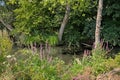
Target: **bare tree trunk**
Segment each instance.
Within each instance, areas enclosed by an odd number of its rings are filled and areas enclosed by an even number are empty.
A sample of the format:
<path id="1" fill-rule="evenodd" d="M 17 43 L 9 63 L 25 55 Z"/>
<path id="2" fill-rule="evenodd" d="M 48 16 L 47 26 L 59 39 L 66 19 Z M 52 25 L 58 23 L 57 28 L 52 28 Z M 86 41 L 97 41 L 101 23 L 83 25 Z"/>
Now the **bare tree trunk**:
<path id="1" fill-rule="evenodd" d="M 68 21 L 70 12 L 70 6 L 67 0 L 66 3 L 66 10 L 64 18 L 59 31 L 58 37 L 60 42 L 62 41 L 62 37 L 64 30 L 65 27 Z"/>
<path id="2" fill-rule="evenodd" d="M 1 18 L 0 21 L 9 31 L 12 31 L 12 26 L 8 24 L 6 24 Z"/>
<path id="3" fill-rule="evenodd" d="M 103 0 L 99 0 L 98 8 L 97 15 L 96 25 L 95 36 L 95 48 L 97 48 L 97 47 L 100 43 L 100 34 L 101 30 L 100 29 L 102 17 L 102 13 L 103 5 Z"/>

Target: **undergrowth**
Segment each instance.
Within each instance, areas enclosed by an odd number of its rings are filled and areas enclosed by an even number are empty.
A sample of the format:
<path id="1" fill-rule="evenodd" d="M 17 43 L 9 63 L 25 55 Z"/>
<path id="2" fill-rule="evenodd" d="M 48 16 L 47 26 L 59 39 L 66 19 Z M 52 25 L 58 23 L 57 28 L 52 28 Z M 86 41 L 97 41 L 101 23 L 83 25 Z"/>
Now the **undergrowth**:
<path id="1" fill-rule="evenodd" d="M 97 48 L 99 49 L 95 49 L 90 52 L 89 51 L 85 51 L 85 52 L 82 59 L 76 58 L 69 64 L 65 64 L 65 62 L 64 61 L 57 58 L 54 58 L 48 54 L 46 56 L 46 54 L 39 51 L 34 51 L 30 49 L 24 49 L 16 51 L 13 55 L 9 54 L 9 53 L 5 56 L 0 56 L 0 65 L 4 65 L 5 66 L 0 68 L 1 69 L 0 76 L 0 80 L 67 80 L 83 78 L 86 79 L 93 80 L 100 74 L 105 73 L 115 68 L 119 68 L 120 66 L 120 52 L 117 56 L 116 54 L 115 59 L 106 57 L 106 50 L 102 48 Z"/>

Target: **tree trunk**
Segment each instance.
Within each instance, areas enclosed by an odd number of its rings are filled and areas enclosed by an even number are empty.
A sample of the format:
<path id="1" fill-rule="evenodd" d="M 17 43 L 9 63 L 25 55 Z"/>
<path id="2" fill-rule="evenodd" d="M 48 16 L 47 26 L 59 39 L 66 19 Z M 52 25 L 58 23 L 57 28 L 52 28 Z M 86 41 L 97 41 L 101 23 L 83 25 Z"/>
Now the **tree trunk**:
<path id="1" fill-rule="evenodd" d="M 66 10 L 64 18 L 59 31 L 58 38 L 59 38 L 59 42 L 63 41 L 62 40 L 62 36 L 64 31 L 64 29 L 68 21 L 70 12 L 70 6 L 67 0 L 66 3 Z"/>
<path id="2" fill-rule="evenodd" d="M 103 5 L 103 0 L 99 0 L 98 8 L 97 15 L 96 25 L 95 36 L 95 48 L 97 48 L 100 43 L 100 32 L 101 30 L 100 29 L 102 17 L 102 13 Z"/>

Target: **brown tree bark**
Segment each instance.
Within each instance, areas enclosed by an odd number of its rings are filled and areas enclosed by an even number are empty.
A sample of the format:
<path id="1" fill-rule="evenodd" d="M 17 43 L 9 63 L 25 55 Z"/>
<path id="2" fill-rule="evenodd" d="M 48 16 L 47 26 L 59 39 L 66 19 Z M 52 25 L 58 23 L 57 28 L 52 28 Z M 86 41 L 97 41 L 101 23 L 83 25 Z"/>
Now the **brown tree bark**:
<path id="1" fill-rule="evenodd" d="M 63 36 L 64 29 L 68 21 L 70 12 L 70 6 L 67 0 L 66 2 L 66 9 L 64 18 L 62 24 L 61 22 L 61 26 L 58 34 L 59 42 L 63 41 L 62 40 L 62 36 Z"/>
<path id="2" fill-rule="evenodd" d="M 0 22 L 10 31 L 12 31 L 12 29 L 13 29 L 11 25 L 7 24 L 1 19 L 0 18 Z"/>
<path id="3" fill-rule="evenodd" d="M 99 29 L 101 29 L 101 25 L 102 15 L 103 4 L 103 0 L 99 0 L 98 8 L 97 15 L 96 24 L 95 37 L 95 48 L 97 48 L 100 43 L 100 34 L 101 30 Z"/>

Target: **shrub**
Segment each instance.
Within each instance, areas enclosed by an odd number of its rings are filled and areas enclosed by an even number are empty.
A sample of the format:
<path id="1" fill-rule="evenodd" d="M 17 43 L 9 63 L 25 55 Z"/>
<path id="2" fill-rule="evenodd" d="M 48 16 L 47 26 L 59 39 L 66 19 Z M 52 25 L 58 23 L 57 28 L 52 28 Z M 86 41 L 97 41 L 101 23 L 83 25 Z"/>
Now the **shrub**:
<path id="1" fill-rule="evenodd" d="M 0 54 L 0 76 L 3 71 L 4 73 L 5 68 L 4 61 L 5 63 L 5 58 L 3 54 Z"/>
<path id="2" fill-rule="evenodd" d="M 0 36 L 0 53 L 2 54 L 3 53 L 7 53 L 11 51 L 12 49 L 12 44 L 13 46 L 12 42 L 9 37 L 5 36 L 3 37 Z"/>
<path id="3" fill-rule="evenodd" d="M 115 68 L 119 68 L 120 66 L 120 53 L 117 55 L 116 55 L 114 59 L 112 58 L 110 58 L 107 60 L 105 65 L 107 66 L 107 69 L 112 70 Z"/>
<path id="4" fill-rule="evenodd" d="M 6 60 L 6 57 L 12 49 L 12 42 L 8 36 L 6 35 L 8 34 L 4 34 L 4 36 L 0 36 L 0 73 L 2 73 L 5 69 L 5 64 L 4 64 Z"/>
<path id="5" fill-rule="evenodd" d="M 105 57 L 106 51 L 104 49 L 100 48 L 99 48 L 97 49 L 92 50 L 92 54 L 91 56 L 89 51 L 89 53 L 84 53 L 82 60 L 78 59 L 75 59 L 74 63 L 73 61 L 73 64 L 70 69 L 72 77 L 75 76 L 80 75 L 78 74 L 82 74 L 83 77 L 84 75 L 88 74 L 96 76 L 101 73 L 103 73 L 107 71 L 108 70 L 106 65 L 105 64 L 105 63 L 107 59 Z M 88 70 L 88 67 L 90 71 L 86 71 L 87 68 Z M 87 54 L 89 55 L 86 55 Z"/>
<path id="6" fill-rule="evenodd" d="M 63 61 L 58 59 L 59 58 L 52 59 L 50 56 L 42 55 L 42 59 L 41 57 L 41 53 L 40 56 L 38 53 L 34 54 L 30 52 L 32 51 L 28 50 L 24 49 L 25 50 L 17 51 L 23 55 L 19 55 L 18 56 L 16 52 L 15 56 L 17 57 L 16 63 L 10 65 L 14 75 L 15 79 L 20 80 L 22 79 L 27 80 L 40 80 L 38 79 L 45 80 L 62 80 L 60 79 L 64 69 L 63 70 L 64 64 L 64 62 Z M 25 58 L 21 58 L 22 56 Z M 18 57 L 20 56 L 20 58 Z"/>
<path id="7" fill-rule="evenodd" d="M 105 63 L 107 59 L 106 58 L 106 51 L 102 48 L 96 48 L 98 49 L 94 49 L 92 52 L 91 62 L 92 72 L 94 75 L 99 75 L 97 74 L 103 73 L 107 71 L 107 67 L 106 67 Z"/>

